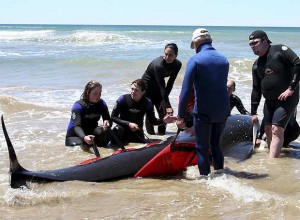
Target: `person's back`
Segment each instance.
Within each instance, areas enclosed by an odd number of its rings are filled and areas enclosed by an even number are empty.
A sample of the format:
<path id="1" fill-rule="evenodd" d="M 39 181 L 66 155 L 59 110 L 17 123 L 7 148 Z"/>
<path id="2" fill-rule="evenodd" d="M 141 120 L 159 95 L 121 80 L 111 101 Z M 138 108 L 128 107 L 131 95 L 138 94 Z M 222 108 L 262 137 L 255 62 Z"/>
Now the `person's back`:
<path id="1" fill-rule="evenodd" d="M 207 175 L 211 172 L 209 160 L 209 150 L 211 149 L 213 161 L 213 165 L 215 170 L 223 169 L 224 163 L 224 158 L 221 146 L 221 139 L 226 123 L 227 118 L 230 114 L 229 103 L 229 97 L 227 93 L 227 80 L 229 68 L 229 62 L 224 56 L 212 47 L 212 39 L 209 32 L 203 28 L 198 28 L 193 33 L 191 44 L 191 49 L 195 49 L 196 53 L 187 63 L 186 70 L 181 90 L 177 124 L 178 128 L 183 129 L 186 127 L 184 120 L 187 104 L 190 99 L 193 87 L 195 88 L 194 126 L 196 137 L 196 150 L 198 157 L 198 167 L 201 175 Z"/>
<path id="2" fill-rule="evenodd" d="M 195 56 L 191 58 L 193 63 L 194 61 L 197 66 L 197 74 L 195 74 L 195 85 L 194 83 L 196 94 L 196 106 L 194 111 L 198 113 L 204 114 L 209 116 L 211 120 L 215 122 L 224 121 L 227 117 L 229 113 L 229 99 L 227 93 L 227 88 L 226 86 L 229 67 L 229 63 L 227 59 L 221 54 L 211 46 L 211 43 L 206 43 L 200 46 L 200 50 Z M 221 108 L 224 111 L 220 111 Z"/>

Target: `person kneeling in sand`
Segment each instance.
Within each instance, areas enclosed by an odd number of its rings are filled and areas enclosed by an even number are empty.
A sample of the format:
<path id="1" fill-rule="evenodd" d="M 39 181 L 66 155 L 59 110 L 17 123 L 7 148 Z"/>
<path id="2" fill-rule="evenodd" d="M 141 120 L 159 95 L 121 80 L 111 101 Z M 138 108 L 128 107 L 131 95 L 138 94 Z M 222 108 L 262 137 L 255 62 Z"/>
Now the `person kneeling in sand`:
<path id="1" fill-rule="evenodd" d="M 108 132 L 108 128 L 111 126 L 110 117 L 107 105 L 103 99 L 101 99 L 102 85 L 98 82 L 94 80 L 87 83 L 79 101 L 75 102 L 72 108 L 70 121 L 68 127 L 65 141 L 65 145 L 73 147 L 73 146 L 80 145 L 84 149 L 91 147 L 95 144 L 98 146 L 106 146 L 111 138 Z M 103 126 L 98 126 L 98 122 L 102 116 L 103 122 Z"/>
<path id="2" fill-rule="evenodd" d="M 141 143 L 146 143 L 145 137 L 143 129 L 144 118 L 145 114 L 153 125 L 159 125 L 171 123 L 176 122 L 177 116 L 167 115 L 162 119 L 155 118 L 154 106 L 150 99 L 144 96 L 148 85 L 141 79 L 137 79 L 131 83 L 131 93 L 120 96 L 116 102 L 111 115 L 111 120 L 118 125 L 113 128 L 113 130 L 121 140 L 124 143 L 130 142 Z"/>

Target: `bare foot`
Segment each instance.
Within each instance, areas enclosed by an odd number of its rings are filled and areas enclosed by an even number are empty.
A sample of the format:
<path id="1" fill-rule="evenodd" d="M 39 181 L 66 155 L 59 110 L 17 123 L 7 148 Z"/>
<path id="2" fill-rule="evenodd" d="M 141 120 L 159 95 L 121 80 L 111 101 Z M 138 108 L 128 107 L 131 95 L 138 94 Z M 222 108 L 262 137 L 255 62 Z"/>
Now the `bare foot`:
<path id="1" fill-rule="evenodd" d="M 261 139 L 256 139 L 255 146 L 257 149 L 259 147 L 261 143 Z"/>

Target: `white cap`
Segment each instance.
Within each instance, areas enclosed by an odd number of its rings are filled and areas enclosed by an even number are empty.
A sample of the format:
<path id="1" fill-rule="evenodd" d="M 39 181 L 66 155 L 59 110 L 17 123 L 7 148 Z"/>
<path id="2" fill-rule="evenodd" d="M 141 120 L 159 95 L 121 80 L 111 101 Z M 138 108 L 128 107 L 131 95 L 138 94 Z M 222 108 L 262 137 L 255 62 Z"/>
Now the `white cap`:
<path id="1" fill-rule="evenodd" d="M 210 38 L 210 34 L 206 29 L 202 28 L 197 28 L 199 29 L 196 29 L 193 33 L 190 47 L 192 48 L 190 49 L 194 49 L 193 41 L 197 38 L 203 36 L 209 36 Z"/>

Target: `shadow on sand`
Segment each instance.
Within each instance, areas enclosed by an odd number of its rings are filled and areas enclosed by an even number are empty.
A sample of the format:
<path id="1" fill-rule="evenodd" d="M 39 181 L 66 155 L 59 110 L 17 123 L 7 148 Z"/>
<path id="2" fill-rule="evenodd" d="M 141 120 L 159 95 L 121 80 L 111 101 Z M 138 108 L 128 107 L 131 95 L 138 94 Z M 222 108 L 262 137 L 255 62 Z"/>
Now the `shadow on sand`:
<path id="1" fill-rule="evenodd" d="M 248 172 L 242 171 L 236 171 L 229 169 L 231 168 L 226 167 L 226 169 L 225 167 L 223 173 L 226 174 L 234 176 L 238 178 L 251 179 L 260 179 L 265 178 L 269 175 L 268 174 L 262 173 L 263 174 L 255 173 Z"/>

